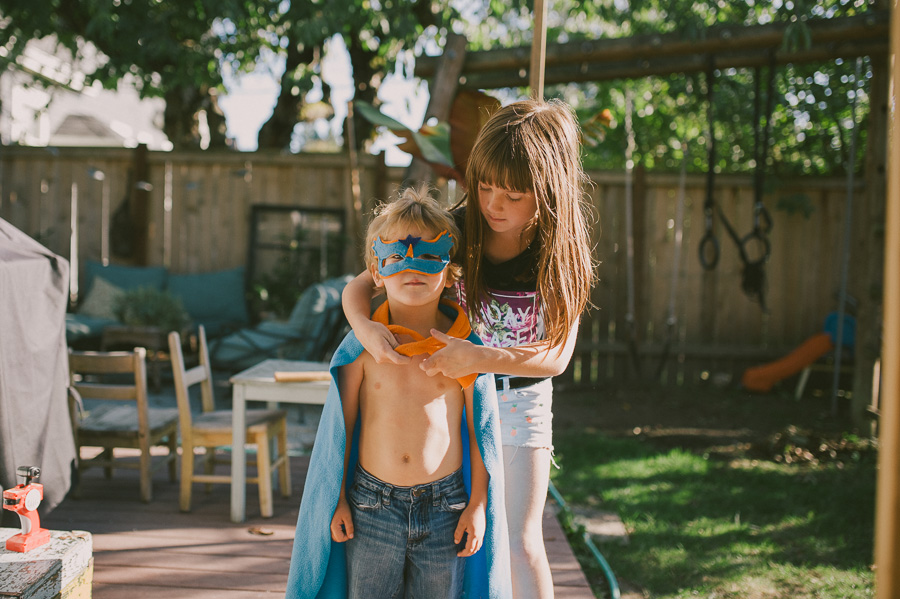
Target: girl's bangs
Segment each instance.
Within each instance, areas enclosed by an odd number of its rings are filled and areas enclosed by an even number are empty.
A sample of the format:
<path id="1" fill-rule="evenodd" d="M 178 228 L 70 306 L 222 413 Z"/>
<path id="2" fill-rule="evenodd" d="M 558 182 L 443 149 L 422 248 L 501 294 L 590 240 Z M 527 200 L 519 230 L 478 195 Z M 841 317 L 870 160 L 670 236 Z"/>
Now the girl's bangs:
<path id="1" fill-rule="evenodd" d="M 475 181 L 502 188 L 507 190 L 525 193 L 533 190 L 532 176 L 527 159 L 523 155 L 515 156 L 510 146 L 506 144 L 499 144 L 474 157 L 473 170 Z"/>

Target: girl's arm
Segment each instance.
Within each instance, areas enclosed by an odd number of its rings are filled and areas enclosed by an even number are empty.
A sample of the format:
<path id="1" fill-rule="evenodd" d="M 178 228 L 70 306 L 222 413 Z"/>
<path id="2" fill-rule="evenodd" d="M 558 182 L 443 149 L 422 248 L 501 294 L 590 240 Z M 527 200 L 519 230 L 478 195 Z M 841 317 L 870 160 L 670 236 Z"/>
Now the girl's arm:
<path id="1" fill-rule="evenodd" d="M 475 345 L 468 341 L 450 337 L 436 330 L 431 330 L 432 336 L 447 345 L 421 363 L 421 368 L 430 376 L 441 374 L 450 378 L 459 378 L 469 374 L 490 372 L 501 375 L 509 375 L 531 377 L 551 377 L 564 373 L 573 354 L 577 338 L 578 322 L 575 322 L 562 346 L 551 346 L 549 342 L 542 342 L 506 348 L 497 348 Z"/>
<path id="2" fill-rule="evenodd" d="M 348 283 L 342 293 L 342 306 L 347 319 L 357 338 L 366 350 L 379 364 L 383 363 L 408 364 L 411 358 L 399 354 L 393 349 L 398 343 L 393 334 L 384 325 L 371 321 L 371 301 L 375 282 L 367 269 Z"/>

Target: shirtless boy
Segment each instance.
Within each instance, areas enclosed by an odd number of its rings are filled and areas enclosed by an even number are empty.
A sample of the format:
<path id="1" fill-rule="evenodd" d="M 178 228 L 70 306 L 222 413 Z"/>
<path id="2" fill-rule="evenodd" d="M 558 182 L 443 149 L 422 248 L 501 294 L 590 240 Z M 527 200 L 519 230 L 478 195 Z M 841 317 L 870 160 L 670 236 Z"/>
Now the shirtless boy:
<path id="1" fill-rule="evenodd" d="M 378 363 L 365 351 L 338 371 L 348 448 L 359 426 L 358 457 L 353 483 L 348 490 L 343 483 L 331 524 L 332 540 L 346 544 L 348 597 L 458 597 L 462 588 L 463 558 L 477 553 L 484 539 L 488 475 L 479 452 L 473 421 L 473 376 L 460 380 L 426 375 L 418 364 L 437 348 L 431 329 L 466 338 L 470 331 L 465 314 L 456 305 L 441 299 L 443 292 L 459 278 L 459 267 L 451 262 L 459 234 L 451 215 L 426 193 L 408 188 L 397 201 L 386 204 L 367 230 L 367 265 L 378 287 L 383 289 L 387 299 L 372 316 L 393 329 L 400 344 L 397 350 L 413 356 L 408 364 Z M 465 453 L 471 462 L 471 494 L 466 493 L 462 470 Z M 469 447 L 464 447 L 462 428 L 464 413 L 467 421 Z M 345 452 L 344 482 L 350 461 L 350 451 Z"/>

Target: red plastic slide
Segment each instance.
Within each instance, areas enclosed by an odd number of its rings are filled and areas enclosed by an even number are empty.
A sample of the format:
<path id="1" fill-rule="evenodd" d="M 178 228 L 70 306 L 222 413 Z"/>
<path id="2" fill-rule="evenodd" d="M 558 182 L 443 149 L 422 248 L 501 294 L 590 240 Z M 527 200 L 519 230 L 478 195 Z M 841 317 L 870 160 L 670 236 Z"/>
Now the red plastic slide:
<path id="1" fill-rule="evenodd" d="M 742 386 L 748 390 L 758 392 L 768 392 L 779 381 L 799 372 L 822 356 L 835 348 L 829 333 L 820 333 L 810 337 L 789 354 L 775 361 L 760 366 L 749 368 L 744 372 L 741 381 Z"/>

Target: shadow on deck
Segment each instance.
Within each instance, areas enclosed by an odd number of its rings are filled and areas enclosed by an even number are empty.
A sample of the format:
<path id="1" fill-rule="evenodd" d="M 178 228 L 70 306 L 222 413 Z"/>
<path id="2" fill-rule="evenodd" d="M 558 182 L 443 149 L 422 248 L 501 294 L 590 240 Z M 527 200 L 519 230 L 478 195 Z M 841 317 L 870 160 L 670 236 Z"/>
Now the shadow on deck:
<path id="1" fill-rule="evenodd" d="M 284 596 L 293 538 L 309 457 L 301 456 L 291 458 L 293 493 L 289 499 L 275 494 L 273 519 L 259 517 L 258 493 L 255 485 L 248 485 L 246 523 L 236 524 L 229 521 L 229 486 L 213 485 L 211 493 L 206 493 L 202 485 L 195 485 L 191 513 L 185 514 L 178 511 L 178 484 L 169 481 L 163 468 L 154 475 L 153 500 L 149 505 L 139 502 L 137 471 L 117 470 L 111 480 L 105 479 L 100 468 L 86 471 L 79 499 L 68 498 L 42 520 L 41 525 L 52 530 L 84 530 L 92 533 L 94 560 L 93 599 L 237 599 Z M 544 520 L 544 535 L 552 570 L 557 599 L 592 598 L 593 594 L 557 520 L 548 508 Z"/>

